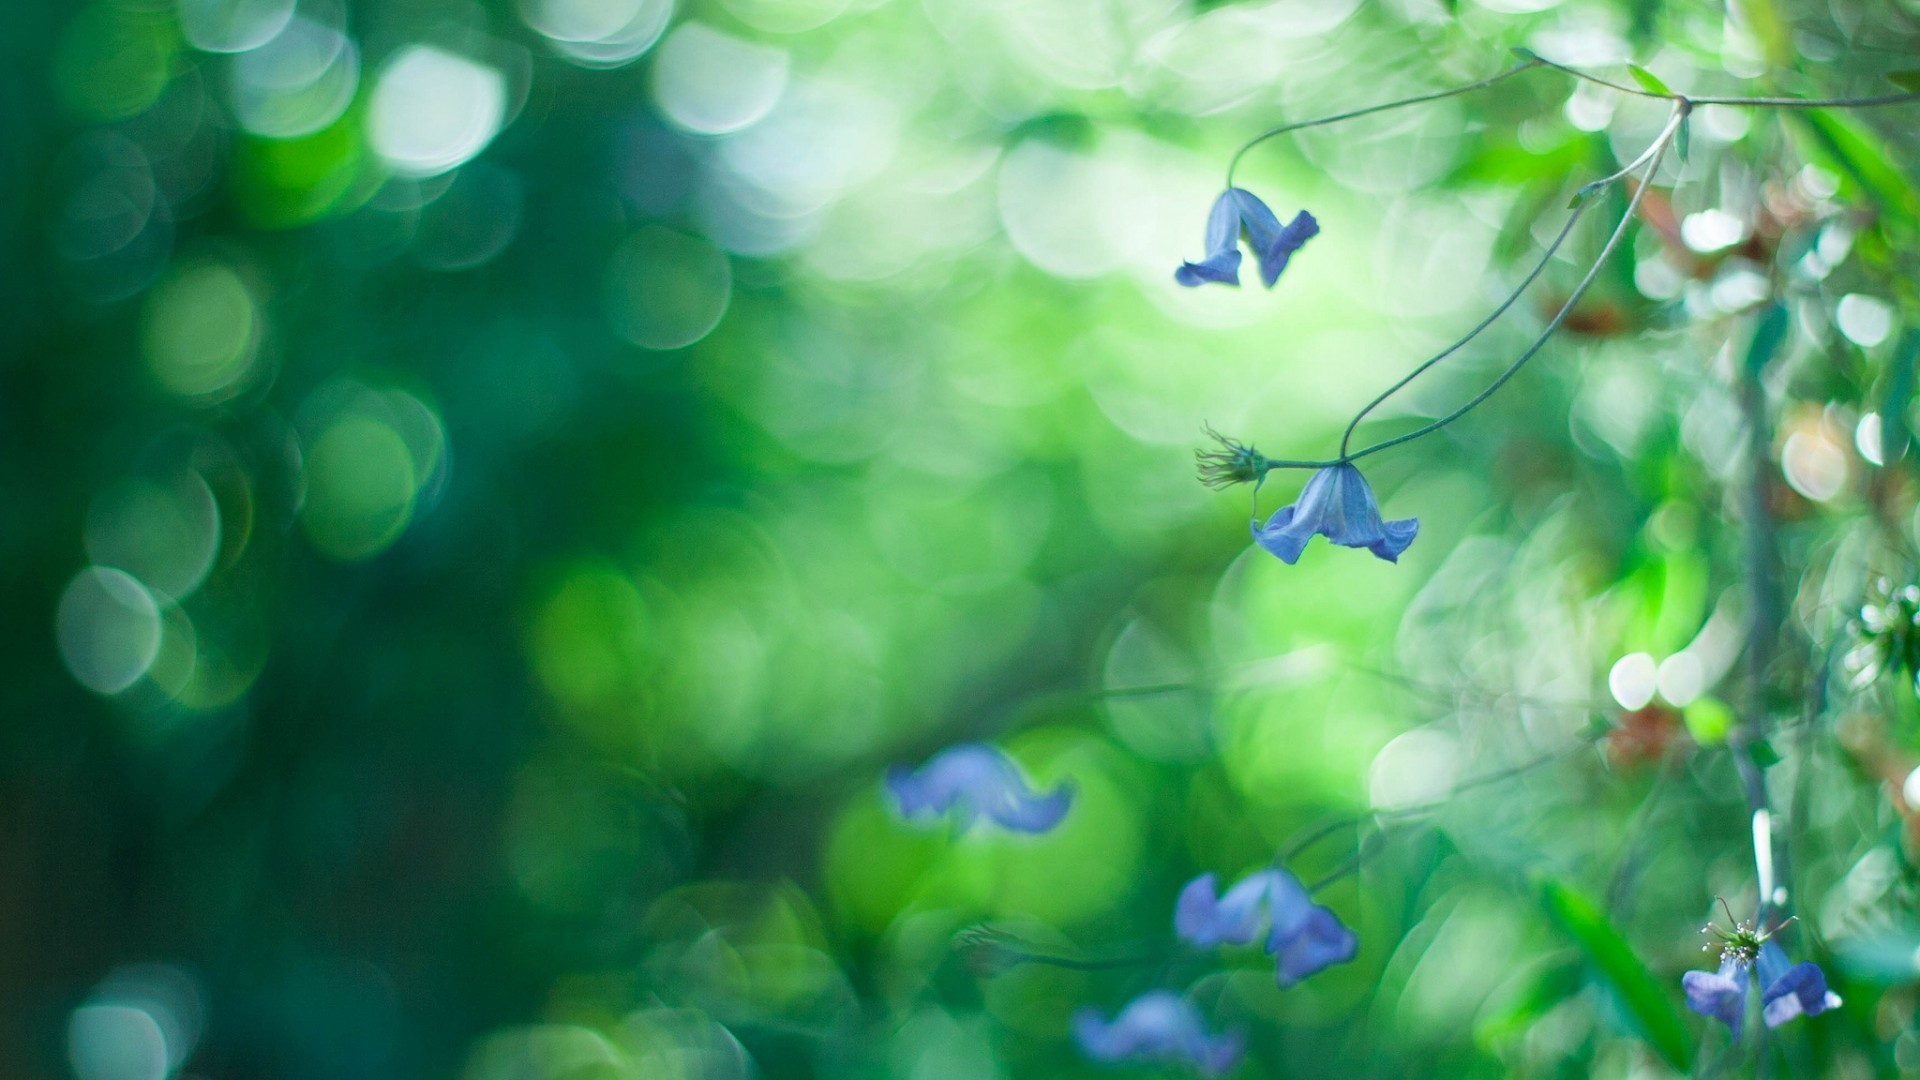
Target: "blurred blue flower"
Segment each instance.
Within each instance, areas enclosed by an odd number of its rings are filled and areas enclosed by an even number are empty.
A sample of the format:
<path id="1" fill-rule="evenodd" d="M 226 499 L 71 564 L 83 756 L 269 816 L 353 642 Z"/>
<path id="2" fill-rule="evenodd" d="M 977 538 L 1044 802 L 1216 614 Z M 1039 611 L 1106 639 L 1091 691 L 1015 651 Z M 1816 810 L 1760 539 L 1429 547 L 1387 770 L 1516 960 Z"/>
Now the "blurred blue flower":
<path id="1" fill-rule="evenodd" d="M 1199 262 L 1185 262 L 1175 273 L 1176 282 L 1189 288 L 1210 282 L 1239 285 L 1238 272 L 1242 257 L 1237 245 L 1243 229 L 1258 263 L 1264 285 L 1273 287 L 1295 251 L 1320 231 L 1317 222 L 1309 212 L 1301 211 L 1284 227 L 1273 212 L 1257 197 L 1241 188 L 1230 188 L 1217 198 L 1208 218 L 1206 237 L 1207 255 Z"/>
<path id="2" fill-rule="evenodd" d="M 1177 937 L 1201 948 L 1222 944 L 1250 944 L 1266 928 L 1265 951 L 1277 958 L 1276 979 L 1283 989 L 1329 966 L 1351 960 L 1357 952 L 1357 938 L 1330 909 L 1314 903 L 1301 883 L 1284 869 L 1272 868 L 1248 875 L 1220 896 L 1217 879 L 1211 872 L 1194 878 L 1182 891 L 1176 903 L 1175 928 Z"/>
<path id="3" fill-rule="evenodd" d="M 1232 1069 L 1244 1051 L 1244 1037 L 1236 1032 L 1211 1036 L 1194 1004 L 1166 990 L 1152 990 L 1133 1000 L 1109 1024 L 1094 1008 L 1081 1009 L 1073 1019 L 1074 1036 L 1085 1054 L 1095 1061 L 1110 1063 L 1132 1060 L 1159 1061 L 1185 1061 L 1208 1075 L 1220 1075 Z"/>
<path id="4" fill-rule="evenodd" d="M 1682 978 L 1689 1009 L 1727 1024 L 1734 1039 L 1739 1037 L 1745 1019 L 1752 967 L 1760 985 L 1763 1021 L 1771 1029 L 1802 1015 L 1813 1016 L 1843 1004 L 1839 996 L 1828 989 L 1823 971 L 1814 962 L 1790 963 L 1782 948 L 1757 931 L 1752 922 L 1737 923 L 1731 932 L 1719 932 L 1722 940 L 1720 966 L 1716 972 L 1688 971 Z M 1706 930 L 1716 931 L 1710 923 Z"/>
<path id="5" fill-rule="evenodd" d="M 1296 502 L 1277 511 L 1264 526 L 1253 521 L 1253 538 L 1260 546 L 1290 565 L 1297 561 L 1312 535 L 1321 534 L 1338 545 L 1368 549 L 1380 558 L 1392 562 L 1414 541 L 1419 526 L 1417 518 L 1383 522 L 1374 493 L 1358 469 L 1349 462 L 1319 470 L 1309 479 Z"/>
<path id="6" fill-rule="evenodd" d="M 909 819 L 937 817 L 953 809 L 956 829 L 965 831 L 979 815 L 1015 832 L 1041 833 L 1050 830 L 1065 817 L 1073 795 L 1072 783 L 1064 780 L 1044 796 L 1030 788 L 1015 764 L 996 748 L 985 744 L 967 743 L 944 749 L 916 770 L 898 765 L 889 768 L 885 781 L 903 816 Z"/>

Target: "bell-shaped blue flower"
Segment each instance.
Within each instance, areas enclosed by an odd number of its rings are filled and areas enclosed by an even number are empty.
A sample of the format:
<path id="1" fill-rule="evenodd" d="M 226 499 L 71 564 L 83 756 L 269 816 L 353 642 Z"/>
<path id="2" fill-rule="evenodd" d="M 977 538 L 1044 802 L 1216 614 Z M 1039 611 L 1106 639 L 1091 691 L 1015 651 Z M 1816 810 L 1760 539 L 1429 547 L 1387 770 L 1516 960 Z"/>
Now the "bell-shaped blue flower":
<path id="1" fill-rule="evenodd" d="M 1414 540 L 1420 527 L 1417 519 L 1382 521 L 1374 493 L 1358 469 L 1349 462 L 1316 471 L 1306 484 L 1297 502 L 1277 511 L 1263 527 L 1256 519 L 1252 527 L 1253 538 L 1261 547 L 1290 565 L 1296 562 L 1313 534 L 1323 535 L 1336 544 L 1370 550 L 1380 558 L 1394 563 Z"/>
<path id="2" fill-rule="evenodd" d="M 1092 1008 L 1081 1009 L 1073 1019 L 1074 1037 L 1088 1058 L 1103 1063 L 1130 1061 L 1184 1062 L 1209 1075 L 1220 1075 L 1232 1069 L 1244 1051 L 1244 1037 L 1238 1033 L 1211 1035 L 1194 1004 L 1166 990 L 1152 990 L 1131 1001 L 1110 1023 Z"/>
<path id="3" fill-rule="evenodd" d="M 1717 972 L 1689 971 L 1682 978 L 1689 1009 L 1725 1023 L 1736 1040 L 1743 1027 L 1751 984 L 1750 973 L 1760 986 L 1762 1019 L 1772 1029 L 1802 1015 L 1813 1016 L 1843 1004 L 1839 996 L 1828 989 L 1823 971 L 1811 961 L 1792 965 L 1778 945 L 1751 932 L 1748 925 L 1740 924 L 1723 948 Z"/>
<path id="4" fill-rule="evenodd" d="M 897 765 L 888 770 L 885 784 L 896 800 L 900 813 L 909 820 L 935 818 L 953 810 L 956 829 L 965 831 L 977 817 L 984 817 L 1010 830 L 1038 834 L 1052 829 L 1065 817 L 1072 799 L 1073 785 L 1065 780 L 1043 795 L 1030 787 L 1015 764 L 996 748 L 985 744 L 967 743 L 944 749 L 916 770 Z"/>
<path id="5" fill-rule="evenodd" d="M 1243 231 L 1258 263 L 1263 283 L 1272 289 L 1294 252 L 1320 231 L 1316 219 L 1303 209 L 1284 227 L 1266 203 L 1242 188 L 1230 188 L 1217 198 L 1208 218 L 1206 238 L 1207 254 L 1200 262 L 1184 262 L 1174 276 L 1180 285 L 1192 287 L 1211 282 L 1239 285 L 1238 272 L 1242 257 L 1237 245 Z"/>
<path id="6" fill-rule="evenodd" d="M 1285 988 L 1329 966 L 1351 960 L 1357 953 L 1357 938 L 1330 909 L 1313 903 L 1306 890 L 1293 875 L 1277 867 L 1250 874 L 1220 896 L 1216 876 L 1210 873 L 1198 876 L 1184 887 L 1175 905 L 1175 932 L 1181 940 L 1200 947 L 1228 944 L 1244 945 L 1254 942 L 1265 928 L 1265 951 L 1277 958 L 1276 979 Z"/>

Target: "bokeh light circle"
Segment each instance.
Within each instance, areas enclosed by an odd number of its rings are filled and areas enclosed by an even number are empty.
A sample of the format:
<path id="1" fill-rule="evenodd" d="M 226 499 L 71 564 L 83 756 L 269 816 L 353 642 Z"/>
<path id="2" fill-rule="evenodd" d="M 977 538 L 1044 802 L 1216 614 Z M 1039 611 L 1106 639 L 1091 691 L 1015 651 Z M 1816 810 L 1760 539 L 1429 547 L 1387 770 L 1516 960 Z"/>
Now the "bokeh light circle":
<path id="1" fill-rule="evenodd" d="M 295 17 L 296 0 L 177 0 L 177 11 L 181 33 L 192 46 L 203 51 L 221 53 L 241 53 L 261 47 L 281 33 Z"/>
<path id="2" fill-rule="evenodd" d="M 368 137 L 373 150 L 395 171 L 406 176 L 431 176 L 446 172 L 473 158 L 493 140 L 506 120 L 507 82 L 498 69 L 430 45 L 412 45 L 398 52 L 381 71 L 369 104 Z"/>
<path id="3" fill-rule="evenodd" d="M 306 17 L 296 17 L 277 35 L 261 46 L 231 57 L 230 97 L 236 119 L 248 132 L 268 138 L 291 139 L 311 135 L 326 129 L 345 114 L 359 88 L 360 64 L 358 46 L 340 29 Z"/>
<path id="4" fill-rule="evenodd" d="M 691 20 L 677 27 L 662 44 L 654 68 L 655 97 L 661 110 L 672 122 L 694 133 L 713 135 L 740 130 L 765 116 L 775 106 L 787 82 L 788 58 L 784 51 L 744 40 Z"/>
<path id="5" fill-rule="evenodd" d="M 221 532 L 218 505 L 206 482 L 194 472 L 184 471 L 163 479 L 133 478 L 100 494 L 87 511 L 83 533 L 88 556 L 97 564 L 123 568 L 172 600 L 181 601 L 197 589 L 212 568 L 220 546 Z"/>
<path id="6" fill-rule="evenodd" d="M 257 302 L 247 284 L 231 266 L 217 260 L 183 266 L 164 278 L 146 298 L 142 339 L 143 353 L 154 378 L 168 391 L 187 398 L 219 399 L 241 386 L 257 355 L 261 317 Z"/>
<path id="7" fill-rule="evenodd" d="M 111 695 L 121 693 L 143 676 L 158 656 L 161 640 L 160 610 L 155 598 L 140 581 L 116 567 L 89 566 L 74 577 L 62 594 L 55 615 L 56 640 L 63 660 L 77 681 L 96 693 Z"/>
<path id="8" fill-rule="evenodd" d="M 546 38 L 553 49 L 580 66 L 596 68 L 616 67 L 632 61 L 650 49 L 667 27 L 675 8 L 671 0 L 520 0 L 520 12 L 529 26 Z"/>
<path id="9" fill-rule="evenodd" d="M 704 240 L 651 224 L 636 231 L 616 251 L 610 263 L 606 281 L 606 303 L 613 328 L 628 341 L 643 348 L 661 350 L 680 348 L 697 342 L 716 327 L 728 308 L 732 287 L 732 271 L 726 255 Z"/>
<path id="10" fill-rule="evenodd" d="M 311 542 L 326 554 L 345 561 L 364 559 L 384 550 L 401 534 L 411 517 L 417 486 L 410 452 L 404 439 L 391 426 L 370 415 L 349 415 L 332 422 L 315 441 L 305 463 L 307 494 L 300 517 Z"/>
<path id="11" fill-rule="evenodd" d="M 164 1080 L 170 1070 L 166 1037 L 154 1017 L 142 1008 L 118 1004 L 87 1004 L 74 1010 L 68 1027 L 69 1061 L 78 1080 Z"/>

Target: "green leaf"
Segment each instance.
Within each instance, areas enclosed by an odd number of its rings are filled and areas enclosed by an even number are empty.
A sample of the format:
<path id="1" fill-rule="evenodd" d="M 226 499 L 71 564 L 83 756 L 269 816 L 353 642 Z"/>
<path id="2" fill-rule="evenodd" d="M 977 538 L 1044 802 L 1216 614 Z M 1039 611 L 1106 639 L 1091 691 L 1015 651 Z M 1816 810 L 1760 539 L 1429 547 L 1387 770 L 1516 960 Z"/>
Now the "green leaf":
<path id="1" fill-rule="evenodd" d="M 1475 1042 L 1484 1047 L 1492 1047 L 1523 1035 L 1542 1016 L 1581 988 L 1583 982 L 1581 965 L 1565 954 L 1542 961 L 1509 982 L 1481 1014 L 1474 1028 Z"/>
<path id="2" fill-rule="evenodd" d="M 1897 86 L 1909 92 L 1920 93 L 1920 70 L 1908 70 L 1889 73 L 1886 77 Z"/>
<path id="3" fill-rule="evenodd" d="M 1768 306 L 1759 320 L 1745 358 L 1745 371 L 1757 375 L 1764 370 L 1786 339 L 1789 322 L 1787 309 L 1776 302 Z"/>
<path id="4" fill-rule="evenodd" d="M 1767 740 L 1756 740 L 1748 745 L 1747 751 L 1756 766 L 1761 769 L 1766 769 L 1778 763 L 1781 759 L 1780 755 Z"/>
<path id="5" fill-rule="evenodd" d="M 1881 459 L 1883 463 L 1892 463 L 1903 455 L 1911 438 L 1906 419 L 1908 408 L 1914 396 L 1916 360 L 1920 360 L 1920 330 L 1907 332 L 1892 356 L 1879 409 L 1881 424 Z"/>
<path id="6" fill-rule="evenodd" d="M 1677 132 L 1677 152 L 1682 165 L 1689 160 L 1691 137 L 1691 113 L 1682 116 Z"/>
<path id="7" fill-rule="evenodd" d="M 1669 989 L 1651 974 L 1593 901 L 1559 881 L 1543 877 L 1539 882 L 1542 905 L 1557 925 L 1578 944 L 1600 976 L 1614 991 L 1648 1043 L 1674 1068 L 1684 1073 L 1690 1069 L 1690 1037 L 1675 1007 Z"/>
<path id="8" fill-rule="evenodd" d="M 1855 118 L 1836 111 L 1811 109 L 1789 110 L 1789 118 L 1799 130 L 1810 136 L 1810 145 L 1805 148 L 1814 161 L 1835 170 L 1851 181 L 1854 189 L 1876 205 L 1890 222 L 1908 228 L 1920 222 L 1920 194 L 1888 153 L 1881 136 Z"/>
<path id="9" fill-rule="evenodd" d="M 1539 63 L 1543 62 L 1539 56 L 1531 50 L 1523 47 L 1513 47 L 1509 50 L 1514 56 L 1524 61 L 1535 63 Z"/>
<path id="10" fill-rule="evenodd" d="M 1628 71 L 1641 87 L 1651 93 L 1664 96 L 1672 96 L 1672 91 L 1656 76 L 1638 65 L 1628 64 Z"/>

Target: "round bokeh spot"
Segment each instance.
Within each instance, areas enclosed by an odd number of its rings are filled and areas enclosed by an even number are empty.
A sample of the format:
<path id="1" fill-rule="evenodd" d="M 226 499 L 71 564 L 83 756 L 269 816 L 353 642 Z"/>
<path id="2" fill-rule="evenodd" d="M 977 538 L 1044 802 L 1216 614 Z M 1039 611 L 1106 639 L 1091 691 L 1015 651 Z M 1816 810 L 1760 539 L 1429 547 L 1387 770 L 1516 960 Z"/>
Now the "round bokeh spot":
<path id="1" fill-rule="evenodd" d="M 247 285 L 231 266 L 215 260 L 179 268 L 156 286 L 147 299 L 142 339 L 143 352 L 151 373 L 166 390 L 184 397 L 216 400 L 239 388 L 257 356 L 261 318 L 258 304 Z"/>
<path id="2" fill-rule="evenodd" d="M 641 348 L 660 350 L 681 348 L 699 341 L 717 326 L 729 306 L 732 283 L 731 269 L 726 255 L 705 240 L 651 224 L 636 231 L 616 251 L 607 270 L 606 296 L 609 318 L 617 334 Z"/>
<path id="3" fill-rule="evenodd" d="M 89 690 L 106 695 L 120 694 L 143 676 L 158 657 L 162 634 L 159 606 L 142 582 L 120 569 L 91 565 L 75 576 L 62 594 L 56 610 L 55 629 L 59 651 L 73 677 Z"/>
<path id="4" fill-rule="evenodd" d="M 410 521 L 418 488 L 413 456 L 405 439 L 392 426 L 372 415 L 351 412 L 328 423 L 314 441 L 305 463 L 306 493 L 299 520 L 313 545 L 325 554 L 340 560 L 355 561 L 377 555 L 397 539 Z"/>

